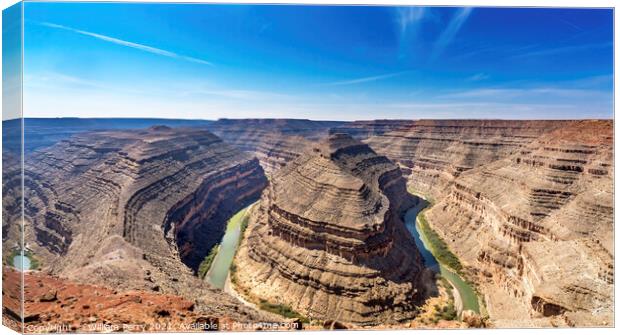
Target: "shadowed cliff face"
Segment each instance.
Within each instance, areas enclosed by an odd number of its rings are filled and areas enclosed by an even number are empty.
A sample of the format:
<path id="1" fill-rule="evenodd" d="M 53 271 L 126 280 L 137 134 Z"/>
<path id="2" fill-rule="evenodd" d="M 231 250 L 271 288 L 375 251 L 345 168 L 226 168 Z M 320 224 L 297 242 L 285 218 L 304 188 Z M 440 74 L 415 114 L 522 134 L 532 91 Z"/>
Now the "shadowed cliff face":
<path id="1" fill-rule="evenodd" d="M 85 282 L 108 285 L 120 289 L 145 289 L 194 297 L 203 295 L 209 287 L 193 276 L 191 269 L 195 269 L 213 245 L 221 239 L 228 217 L 258 198 L 267 181 L 257 160 L 222 142 L 219 138 L 205 130 L 176 128 L 158 126 L 143 130 L 97 132 L 78 135 L 27 157 L 25 171 L 26 244 L 39 258 L 45 270 Z M 14 187 L 9 180 L 3 186 L 5 192 Z"/>
<path id="2" fill-rule="evenodd" d="M 397 166 L 384 157 L 378 155 L 366 145 L 342 134 L 335 134 L 293 161 L 274 175 L 268 189 L 263 195 L 260 206 L 252 215 L 250 226 L 237 256 L 235 282 L 252 297 L 289 305 L 304 314 L 320 319 L 334 319 L 359 324 L 372 324 L 391 323 L 411 319 L 416 315 L 415 304 L 421 298 L 416 289 L 422 267 L 419 253 L 400 218 L 401 212 L 412 203 L 406 192 L 404 180 Z"/>

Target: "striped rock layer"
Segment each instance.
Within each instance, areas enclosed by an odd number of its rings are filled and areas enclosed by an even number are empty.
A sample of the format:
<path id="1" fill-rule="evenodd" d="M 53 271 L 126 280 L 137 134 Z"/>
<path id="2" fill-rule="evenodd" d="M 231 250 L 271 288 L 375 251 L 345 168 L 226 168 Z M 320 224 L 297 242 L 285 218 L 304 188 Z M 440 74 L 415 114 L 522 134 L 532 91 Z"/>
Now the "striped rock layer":
<path id="1" fill-rule="evenodd" d="M 82 282 L 105 286 L 120 290 L 141 290 L 180 295 L 197 301 L 213 315 L 238 316 L 244 308 L 234 298 L 213 289 L 193 274 L 195 269 L 214 244 L 220 241 L 224 233 L 226 220 L 235 212 L 258 199 L 267 182 L 258 160 L 225 143 L 210 132 L 194 128 L 172 128 L 158 126 L 140 130 L 94 132 L 76 135 L 27 157 L 24 171 L 25 243 L 41 262 L 43 270 Z M 4 175 L 3 193 L 13 196 L 18 204 L 19 170 Z M 20 212 L 18 207 L 4 206 L 3 229 L 12 235 Z"/>
<path id="2" fill-rule="evenodd" d="M 507 157 L 463 173 L 450 187 L 445 190 L 445 194 L 427 214 L 429 221 L 468 268 L 472 278 L 482 286 L 493 321 L 499 326 L 514 325 L 515 319 L 522 320 L 522 326 L 547 326 L 550 319 L 557 325 L 582 326 L 610 326 L 613 322 L 614 256 L 613 229 L 613 121 L 586 120 L 572 123 L 546 133 Z"/>
<path id="3" fill-rule="evenodd" d="M 253 298 L 286 305 L 303 314 L 318 319 L 332 319 L 363 325 L 400 322 L 415 317 L 415 305 L 421 294 L 416 289 L 422 267 L 419 252 L 400 218 L 403 211 L 410 203 L 400 169 L 385 157 L 378 155 L 366 145 L 346 135 L 335 133 L 273 175 L 271 184 L 263 194 L 259 207 L 252 213 L 251 222 L 236 259 L 234 280 L 240 290 Z"/>
<path id="4" fill-rule="evenodd" d="M 441 197 L 452 182 L 465 172 L 506 157 L 515 153 L 545 133 L 575 122 L 576 121 L 514 120 L 417 120 L 393 131 L 371 137 L 365 141 L 377 152 L 388 157 L 400 166 L 412 187 L 435 198 Z"/>

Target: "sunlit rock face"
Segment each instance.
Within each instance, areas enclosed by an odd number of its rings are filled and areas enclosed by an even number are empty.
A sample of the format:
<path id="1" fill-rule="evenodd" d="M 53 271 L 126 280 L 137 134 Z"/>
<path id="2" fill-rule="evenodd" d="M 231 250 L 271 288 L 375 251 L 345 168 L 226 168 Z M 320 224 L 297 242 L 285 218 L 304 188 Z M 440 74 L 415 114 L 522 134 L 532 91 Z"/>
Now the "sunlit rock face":
<path id="1" fill-rule="evenodd" d="M 429 220 L 467 267 L 472 278 L 482 285 L 482 291 L 486 293 L 489 309 L 498 326 L 506 326 L 520 319 L 524 326 L 548 326 L 552 319 L 556 324 L 581 326 L 610 325 L 613 321 L 613 126 L 612 121 L 578 121 L 553 129 L 506 157 L 463 173 L 454 182 L 427 215 Z M 503 306 L 507 298 L 514 302 L 508 306 Z"/>
<path id="2" fill-rule="evenodd" d="M 373 136 L 364 141 L 376 151 L 386 156 L 400 166 L 410 185 L 416 190 L 436 198 L 442 196 L 453 181 L 465 172 L 506 157 L 517 152 L 543 134 L 575 121 L 522 121 L 500 120 L 418 120 L 411 122 L 401 122 L 401 126 L 395 130 Z"/>
<path id="3" fill-rule="evenodd" d="M 259 207 L 253 211 L 250 226 L 236 259 L 235 281 L 239 290 L 254 298 L 287 305 L 301 313 L 317 319 L 332 319 L 359 324 L 393 323 L 413 318 L 420 293 L 416 290 L 422 265 L 418 250 L 400 218 L 404 210 L 411 204 L 400 169 L 385 157 L 378 155 L 366 145 L 345 134 L 333 134 L 293 161 L 274 175 L 268 188 L 263 194 Z"/>

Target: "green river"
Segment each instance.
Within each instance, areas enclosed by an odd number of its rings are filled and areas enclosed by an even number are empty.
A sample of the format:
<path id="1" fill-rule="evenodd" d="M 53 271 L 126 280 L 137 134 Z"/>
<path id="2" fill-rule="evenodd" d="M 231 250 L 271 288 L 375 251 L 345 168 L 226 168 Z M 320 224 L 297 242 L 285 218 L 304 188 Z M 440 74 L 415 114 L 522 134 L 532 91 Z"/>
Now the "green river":
<path id="1" fill-rule="evenodd" d="M 463 305 L 463 310 L 472 310 L 480 314 L 480 308 L 477 295 L 473 288 L 456 273 L 438 261 L 433 254 L 433 248 L 428 239 L 424 234 L 423 230 L 419 226 L 419 221 L 418 214 L 428 205 L 428 201 L 421 201 L 418 205 L 408 210 L 405 216 L 405 222 L 407 228 L 414 238 L 417 246 L 424 260 L 425 266 L 436 272 L 438 272 L 454 286 L 457 290 Z"/>
<path id="2" fill-rule="evenodd" d="M 223 289 L 225 285 L 229 270 L 239 243 L 241 232 L 242 223 L 250 206 L 251 205 L 238 212 L 228 221 L 226 231 L 221 241 L 220 246 L 206 277 L 207 281 L 216 287 Z"/>
<path id="3" fill-rule="evenodd" d="M 428 205 L 428 201 L 421 201 L 418 205 L 408 210 L 405 216 L 405 221 L 407 228 L 414 238 L 417 246 L 420 251 L 426 266 L 439 273 L 451 283 L 457 290 L 463 305 L 463 310 L 472 310 L 480 314 L 480 309 L 477 295 L 473 288 L 456 273 L 437 261 L 432 252 L 432 247 L 421 229 L 419 229 L 418 218 L 419 213 Z M 223 289 L 241 236 L 242 223 L 251 205 L 238 212 L 228 221 L 226 231 L 223 237 L 217 254 L 206 276 L 206 280 L 216 287 Z"/>

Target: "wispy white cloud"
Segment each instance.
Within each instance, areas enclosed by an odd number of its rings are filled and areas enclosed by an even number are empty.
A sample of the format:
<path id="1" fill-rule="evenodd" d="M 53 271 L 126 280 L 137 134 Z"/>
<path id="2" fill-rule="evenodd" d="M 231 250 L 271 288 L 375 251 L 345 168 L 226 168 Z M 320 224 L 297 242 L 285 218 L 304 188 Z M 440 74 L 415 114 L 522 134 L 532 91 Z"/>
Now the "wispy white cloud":
<path id="1" fill-rule="evenodd" d="M 411 6 L 407 7 L 394 7 L 395 23 L 395 30 L 399 40 L 398 51 L 398 59 L 405 59 L 413 57 L 417 58 L 421 55 L 416 50 L 420 45 L 420 37 L 423 25 L 429 21 L 436 21 L 437 17 L 429 7 L 415 7 Z"/>
<path id="2" fill-rule="evenodd" d="M 108 36 L 86 31 L 73 28 L 53 23 L 45 22 L 40 22 L 40 24 L 51 28 L 60 29 L 95 38 L 100 40 L 119 45 L 140 50 L 146 52 L 166 57 L 173 58 L 206 65 L 213 66 L 214 64 L 205 60 L 183 55 L 170 51 L 149 46 L 120 39 Z"/>
<path id="3" fill-rule="evenodd" d="M 516 96 L 525 94 L 526 90 L 522 89 L 510 88 L 479 88 L 477 89 L 465 90 L 453 92 L 445 94 L 439 95 L 439 98 L 453 99 L 462 98 L 502 98 L 500 99 L 512 98 Z"/>
<path id="4" fill-rule="evenodd" d="M 338 81 L 327 83 L 322 84 L 322 86 L 336 86 L 351 85 L 382 80 L 391 78 L 399 76 L 411 71 L 400 71 L 402 72 L 390 73 L 381 75 L 364 77 L 360 78 L 352 79 L 348 80 Z"/>
<path id="5" fill-rule="evenodd" d="M 458 112 L 461 111 L 466 111 L 472 108 L 492 108 L 492 110 L 499 112 L 509 106 L 516 108 L 525 108 L 529 109 L 534 108 L 547 108 L 550 106 L 557 108 L 564 108 L 569 107 L 572 105 L 564 104 L 538 104 L 524 103 L 520 104 L 508 103 L 484 102 L 463 102 L 449 103 L 427 102 L 405 102 L 403 103 L 398 103 L 386 104 L 385 107 L 391 108 L 402 109 L 425 110 L 441 110 Z"/>
<path id="6" fill-rule="evenodd" d="M 603 75 L 598 75 L 576 79 L 562 82 L 566 85 L 572 87 L 590 88 L 597 87 L 610 87 L 613 83 L 613 74 L 601 74 Z"/>
<path id="7" fill-rule="evenodd" d="M 458 10 L 457 12 L 450 21 L 445 29 L 438 38 L 436 42 L 431 55 L 431 59 L 436 59 L 443 51 L 452 41 L 459 31 L 464 23 L 465 23 L 473 11 L 473 8 L 469 7 L 465 7 Z"/>
<path id="8" fill-rule="evenodd" d="M 77 95 L 70 92 L 60 93 L 44 91 L 32 92 L 25 101 L 24 113 L 32 117 L 56 117 L 60 115 L 78 117 L 97 117 L 103 115 L 110 117 L 170 117 L 196 119 L 239 118 L 254 118 L 258 116 L 268 118 L 305 118 L 319 120 L 362 120 L 376 118 L 379 114 L 381 118 L 396 119 L 440 118 L 526 119 L 609 118 L 613 116 L 613 106 L 609 103 L 575 103 L 487 102 L 456 100 L 443 102 L 426 100 L 416 100 L 376 103 L 363 100 L 344 99 L 333 103 L 317 98 L 300 101 L 269 101 L 262 103 L 232 99 L 193 99 L 177 98 L 173 99 L 163 96 L 122 96 L 94 90 Z"/>
<path id="9" fill-rule="evenodd" d="M 485 80 L 490 78 L 490 76 L 488 74 L 484 73 L 477 73 L 467 78 L 467 81 L 480 81 Z"/>
<path id="10" fill-rule="evenodd" d="M 425 16 L 427 12 L 427 8 L 421 7 L 396 7 L 397 18 L 397 22 L 399 26 L 400 32 L 402 35 L 411 27 L 418 24 Z"/>
<path id="11" fill-rule="evenodd" d="M 558 18 L 558 20 L 580 32 L 585 31 L 581 27 L 574 23 L 568 20 L 562 19 L 563 18 Z"/>
<path id="12" fill-rule="evenodd" d="M 598 43 L 569 46 L 558 47 L 532 51 L 515 55 L 510 58 L 522 58 L 543 56 L 581 51 L 591 49 L 598 49 L 610 47 L 613 47 L 613 43 L 609 42 L 603 43 Z"/>
<path id="13" fill-rule="evenodd" d="M 103 88 L 100 84 L 94 81 L 87 80 L 73 76 L 61 73 L 53 72 L 43 72 L 45 73 L 27 74 L 24 77 L 24 86 L 29 87 L 49 87 L 51 84 L 57 86 L 73 85 L 77 86 L 97 88 Z"/>
<path id="14" fill-rule="evenodd" d="M 506 100 L 525 97 L 530 98 L 537 98 L 561 97 L 574 99 L 593 98 L 604 98 L 610 95 L 610 92 L 589 89 L 569 88 L 547 87 L 537 87 L 533 88 L 483 88 L 467 90 L 444 94 L 438 96 L 439 98 L 454 99 L 471 99 L 500 100 Z"/>

